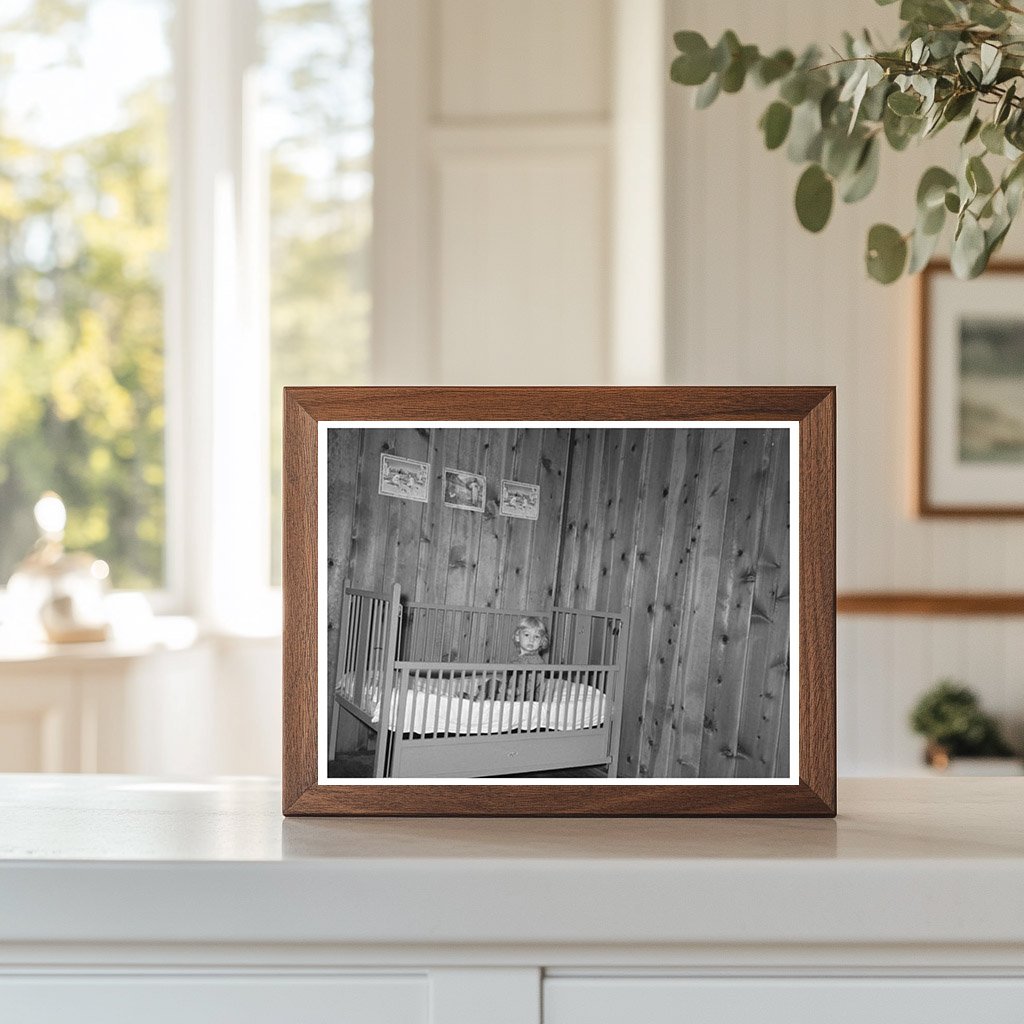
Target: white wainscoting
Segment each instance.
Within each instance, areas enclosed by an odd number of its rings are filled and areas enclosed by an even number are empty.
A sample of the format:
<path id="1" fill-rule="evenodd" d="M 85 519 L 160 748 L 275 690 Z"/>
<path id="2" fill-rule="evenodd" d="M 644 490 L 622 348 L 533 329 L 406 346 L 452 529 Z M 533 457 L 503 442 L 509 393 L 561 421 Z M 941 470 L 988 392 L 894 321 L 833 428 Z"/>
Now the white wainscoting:
<path id="1" fill-rule="evenodd" d="M 765 152 L 755 123 L 772 95 L 751 87 L 736 96 L 721 96 L 708 111 L 692 110 L 692 92 L 670 84 L 666 86 L 666 229 L 667 361 L 669 382 L 692 384 L 835 384 L 838 389 L 838 566 L 840 590 L 1024 590 L 1024 520 L 923 522 L 910 514 L 913 283 L 906 280 L 886 289 L 870 281 L 863 270 L 864 239 L 870 224 L 885 220 L 910 229 L 918 175 L 930 164 L 945 160 L 957 131 L 899 155 L 885 150 L 878 192 L 854 207 L 838 203 L 830 225 L 817 237 L 802 231 L 793 213 L 792 194 L 800 169 L 779 152 Z M 1024 715 L 1024 619 L 843 618 L 839 625 L 840 771 L 847 774 L 901 774 L 916 769 L 920 745 L 906 727 L 907 711 L 921 691 L 942 676 L 955 676 L 973 685 L 1019 736 Z M 726 27 L 764 48 L 838 42 L 842 28 L 871 27 L 879 40 L 895 38 L 896 11 L 861 0 L 779 0 L 769 5 L 740 0 L 668 0 L 668 29 L 693 28 L 716 40 Z M 1018 224 L 1007 239 L 1006 255 L 1022 255 L 1024 240 Z"/>
<path id="2" fill-rule="evenodd" d="M 597 384 L 623 380 L 658 383 L 663 375 L 661 194 L 645 186 L 660 181 L 662 134 L 659 112 L 664 94 L 659 69 L 664 30 L 662 0 L 380 0 L 374 8 L 377 55 L 376 107 L 374 378 L 381 383 L 508 384 Z M 629 239 L 630 260 L 616 260 L 623 239 Z M 645 268 L 649 288 L 636 288 L 637 273 Z M 628 40 L 631 53 L 621 54 L 621 39 Z"/>

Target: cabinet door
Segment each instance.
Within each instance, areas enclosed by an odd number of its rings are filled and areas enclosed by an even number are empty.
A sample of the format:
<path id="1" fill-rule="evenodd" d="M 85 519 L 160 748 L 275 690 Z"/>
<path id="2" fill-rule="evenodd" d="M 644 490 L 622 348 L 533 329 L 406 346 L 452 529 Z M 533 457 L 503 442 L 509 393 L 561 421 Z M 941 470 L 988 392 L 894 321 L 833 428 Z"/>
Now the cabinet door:
<path id="1" fill-rule="evenodd" d="M 549 977 L 544 984 L 544 1024 L 716 1024 L 728 1020 L 749 1020 L 764 1024 L 791 1024 L 795 1021 L 811 1021 L 818 1024 L 961 1024 L 968 1021 L 983 1021 L 987 1024 L 1020 1024 L 1024 1017 L 1024 979 L 895 979 L 803 978 L 784 979 L 608 978 Z"/>
<path id="2" fill-rule="evenodd" d="M 428 1017 L 428 986 L 426 976 L 348 975 L 323 977 L 307 976 L 184 976 L 180 974 L 173 976 L 42 976 L 0 979 L 0 1019 L 21 1024 L 52 1024 L 58 1020 L 81 1024 L 121 1024 L 128 1021 L 163 1024 L 291 1024 L 298 1021 L 329 1021 L 333 1024 L 426 1024 Z"/>

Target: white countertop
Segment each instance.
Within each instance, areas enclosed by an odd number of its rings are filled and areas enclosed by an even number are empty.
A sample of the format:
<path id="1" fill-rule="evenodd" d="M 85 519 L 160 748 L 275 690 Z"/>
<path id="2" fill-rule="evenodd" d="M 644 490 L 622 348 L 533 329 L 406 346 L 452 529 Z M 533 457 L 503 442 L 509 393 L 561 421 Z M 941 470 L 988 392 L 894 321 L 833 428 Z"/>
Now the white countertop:
<path id="1" fill-rule="evenodd" d="M 0 942 L 233 942 L 434 945 L 584 944 L 891 943 L 1024 946 L 1024 779 L 847 780 L 840 783 L 838 820 L 283 819 L 277 783 L 233 778 L 189 783 L 121 776 L 0 776 Z"/>

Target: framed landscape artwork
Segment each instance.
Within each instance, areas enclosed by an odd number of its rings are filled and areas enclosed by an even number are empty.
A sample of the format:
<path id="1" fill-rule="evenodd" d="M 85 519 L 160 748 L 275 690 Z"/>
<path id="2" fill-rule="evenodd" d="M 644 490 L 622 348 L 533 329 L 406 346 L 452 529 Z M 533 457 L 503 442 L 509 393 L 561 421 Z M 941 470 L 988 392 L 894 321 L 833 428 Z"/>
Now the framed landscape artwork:
<path id="1" fill-rule="evenodd" d="M 918 417 L 916 507 L 921 516 L 1024 516 L 1024 264 L 992 264 L 981 278 L 960 282 L 945 263 L 935 263 L 924 270 L 920 283 Z"/>
<path id="2" fill-rule="evenodd" d="M 828 388 L 502 388 L 291 388 L 285 395 L 284 600 L 285 605 L 284 808 L 287 814 L 536 815 L 833 814 L 835 810 L 834 631 L 834 392 Z"/>

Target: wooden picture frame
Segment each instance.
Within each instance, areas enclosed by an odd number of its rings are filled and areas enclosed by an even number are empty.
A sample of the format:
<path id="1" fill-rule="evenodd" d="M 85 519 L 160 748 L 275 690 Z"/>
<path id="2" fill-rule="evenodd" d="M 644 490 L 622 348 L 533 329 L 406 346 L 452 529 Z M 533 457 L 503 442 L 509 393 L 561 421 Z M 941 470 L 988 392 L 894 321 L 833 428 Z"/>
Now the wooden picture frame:
<path id="1" fill-rule="evenodd" d="M 1024 262 L 1004 261 L 991 263 L 982 277 L 968 282 L 956 280 L 947 261 L 934 261 L 919 275 L 917 297 L 916 381 L 917 401 L 914 445 L 913 510 L 921 518 L 1000 518 L 1024 516 L 1024 439 L 1018 434 L 1014 461 L 988 460 L 986 448 L 998 443 L 1000 400 L 996 392 L 991 406 L 985 407 L 965 388 L 969 382 L 974 392 L 983 393 L 985 377 L 977 373 L 968 382 L 962 349 L 972 341 L 967 332 L 972 322 L 1012 320 L 1018 346 L 1024 346 L 1024 313 L 1019 311 L 1019 292 L 1024 283 Z M 1005 383 L 1024 394 L 1024 374 Z M 978 410 L 968 419 L 969 409 Z"/>
<path id="2" fill-rule="evenodd" d="M 283 603 L 284 607 L 283 718 L 283 810 L 286 815 L 411 816 L 835 816 L 835 392 L 831 387 L 753 388 L 306 388 L 284 389 Z M 634 569 L 655 563 L 652 545 L 661 542 L 653 509 L 673 508 L 672 523 L 681 523 L 671 555 L 713 548 L 699 537 L 704 522 L 717 540 L 721 565 L 729 534 L 729 571 L 720 573 L 726 587 L 735 576 L 746 587 L 753 574 L 739 572 L 742 537 L 762 537 L 760 523 L 784 520 L 785 546 L 761 551 L 765 564 L 775 558 L 764 580 L 774 580 L 772 621 L 785 626 L 786 658 L 774 660 L 772 671 L 787 681 L 782 688 L 751 687 L 763 708 L 795 698 L 780 720 L 776 758 L 779 764 L 784 742 L 788 776 L 755 777 L 734 767 L 749 753 L 716 737 L 699 716 L 679 719 L 696 732 L 698 742 L 727 769 L 704 777 L 677 778 L 669 772 L 637 778 L 611 770 L 632 723 L 622 724 L 631 692 L 607 681 L 635 671 L 644 679 L 644 665 L 630 669 L 629 654 L 652 647 L 631 616 L 641 623 L 662 622 L 670 641 L 685 628 L 683 614 L 667 597 L 641 602 L 639 586 L 647 576 L 632 576 L 632 606 L 619 615 L 603 611 L 576 611 L 577 620 L 590 621 L 589 650 L 561 662 L 521 672 L 547 681 L 584 672 L 604 681 L 599 715 L 557 738 L 571 743 L 609 735 L 605 778 L 497 777 L 434 780 L 324 776 L 324 753 L 333 723 L 331 709 L 347 699 L 339 680 L 348 679 L 346 653 L 335 664 L 334 690 L 326 689 L 328 636 L 341 650 L 384 652 L 367 656 L 363 686 L 378 686 L 377 735 L 389 739 L 375 744 L 374 763 L 386 759 L 390 743 L 430 737 L 397 726 L 403 715 L 402 699 L 417 705 L 408 673 L 475 679 L 477 670 L 491 670 L 491 659 L 476 657 L 483 665 L 431 664 L 425 668 L 398 656 L 399 643 L 378 639 L 398 635 L 404 600 L 399 582 L 384 587 L 384 598 L 338 580 L 344 569 L 328 551 L 342 537 L 351 563 L 359 543 L 367 543 L 367 527 L 332 512 L 332 540 L 326 534 L 327 509 L 360 508 L 350 491 L 376 495 L 377 486 L 356 489 L 340 471 L 327 472 L 328 448 L 351 455 L 353 433 L 377 426 L 403 431 L 401 438 L 422 438 L 420 449 L 448 433 L 514 431 L 518 440 L 537 430 L 569 450 L 590 452 L 600 436 L 608 480 L 636 497 L 622 509 L 636 508 L 633 531 L 606 529 L 600 536 L 603 545 L 618 531 L 630 549 Z M 744 504 L 729 512 L 724 494 L 698 512 L 681 512 L 688 473 L 672 473 L 672 495 L 667 474 L 643 476 L 655 459 L 627 449 L 630 440 L 654 452 L 663 450 L 730 462 L 728 481 L 741 480 L 739 467 L 754 467 L 758 502 L 772 494 L 772 512 L 743 515 Z M 701 652 L 710 643 L 726 665 L 746 664 L 738 639 L 722 635 L 691 634 L 676 649 Z M 696 577 L 676 567 L 676 575 L 690 579 L 690 600 L 716 629 L 730 602 L 716 601 Z M 479 736 L 471 730 L 458 738 L 460 755 L 478 741 L 504 750 L 515 737 L 538 738 L 543 729 L 523 724 L 515 735 Z M 569 558 L 576 557 L 572 539 L 590 527 L 586 516 L 561 514 L 557 533 Z M 593 622 L 614 623 L 614 663 L 595 655 Z M 415 535 L 395 519 L 392 525 L 396 546 L 381 557 L 391 566 L 414 562 L 412 548 L 403 553 L 398 540 Z M 413 619 L 429 606 L 408 601 L 404 615 L 402 642 L 414 634 Z M 541 523 L 561 507 L 542 482 Z M 328 620 L 326 592 L 334 584 L 340 599 L 337 623 Z M 537 522 L 500 517 L 503 530 L 537 530 Z M 555 645 L 566 642 L 557 607 L 548 619 Z M 769 619 L 749 593 L 744 606 L 751 622 Z M 485 674 L 519 682 L 521 677 L 499 657 L 499 671 Z M 562 471 L 537 451 L 534 463 L 555 476 Z M 769 453 L 779 436 L 787 437 L 785 461 Z M 547 567 L 560 559 L 538 551 L 533 564 Z M 360 646 L 347 639 L 361 631 L 378 638 Z M 379 531 L 392 513 L 375 509 L 373 522 Z M 359 459 L 375 455 L 370 440 L 360 443 Z M 485 614 L 519 616 L 498 603 Z M 590 480 L 598 475 L 583 466 L 573 479 Z M 448 740 L 459 730 L 435 728 L 432 734 Z M 693 486 L 718 493 L 695 472 Z M 459 523 L 477 527 L 485 517 L 461 517 Z M 433 471 L 442 473 L 445 460 L 429 458 Z M 353 611 L 362 600 L 373 611 L 360 616 Z M 478 471 L 462 454 L 454 464 Z M 505 476 L 532 482 L 528 474 L 513 471 Z M 391 502 L 391 508 L 412 509 L 414 502 Z M 595 499 L 579 506 L 582 510 L 604 506 Z M 565 503 L 575 500 L 565 482 Z M 471 698 L 462 692 L 456 701 L 461 706 Z M 725 525 L 715 528 L 717 508 Z M 541 700 L 535 692 L 520 704 Z M 656 566 L 669 564 L 663 551 Z M 769 657 L 760 649 L 765 672 Z M 729 437 L 727 449 L 716 439 Z M 708 694 L 716 680 L 707 679 Z"/>

